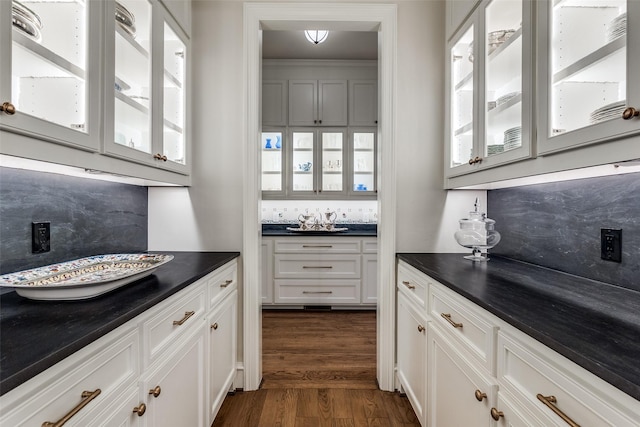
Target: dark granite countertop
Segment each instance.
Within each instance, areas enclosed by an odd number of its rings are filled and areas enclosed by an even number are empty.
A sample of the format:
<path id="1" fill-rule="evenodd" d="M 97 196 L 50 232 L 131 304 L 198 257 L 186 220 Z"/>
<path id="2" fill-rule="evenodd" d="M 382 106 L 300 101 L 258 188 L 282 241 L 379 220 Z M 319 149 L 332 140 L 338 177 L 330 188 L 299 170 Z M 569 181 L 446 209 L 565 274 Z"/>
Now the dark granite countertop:
<path id="1" fill-rule="evenodd" d="M 262 225 L 262 235 L 265 236 L 352 236 L 373 237 L 377 237 L 377 224 L 356 223 L 342 224 L 336 224 L 336 228 L 348 228 L 348 230 L 338 232 L 318 231 L 308 231 L 298 232 L 287 230 L 288 227 L 293 228 L 299 228 L 299 224 L 293 224 L 267 223 Z"/>
<path id="2" fill-rule="evenodd" d="M 21 297 L 13 291 L 0 295 L 0 394 L 4 394 L 121 325 L 240 255 L 238 252 L 161 252 L 175 255 L 173 260 L 157 269 L 153 274 L 109 293 L 91 299 L 80 301 L 35 301 Z"/>
<path id="3" fill-rule="evenodd" d="M 640 401 L 640 293 L 620 287 L 497 256 L 491 256 L 491 260 L 486 263 L 476 263 L 463 259 L 463 254 L 399 253 L 396 257 L 406 262 L 564 356 L 636 399 Z"/>

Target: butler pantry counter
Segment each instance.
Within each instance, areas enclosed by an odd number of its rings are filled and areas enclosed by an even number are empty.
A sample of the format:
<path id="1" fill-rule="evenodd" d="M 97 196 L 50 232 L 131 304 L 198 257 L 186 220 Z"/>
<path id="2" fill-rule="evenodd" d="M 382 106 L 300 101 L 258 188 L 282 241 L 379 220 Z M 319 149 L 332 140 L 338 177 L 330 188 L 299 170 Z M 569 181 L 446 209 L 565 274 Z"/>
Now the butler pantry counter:
<path id="1" fill-rule="evenodd" d="M 640 415 L 640 292 L 493 255 L 488 263 L 469 262 L 460 254 L 397 253 L 398 265 L 397 289 L 399 301 L 398 318 L 411 325 L 410 313 L 419 325 L 420 336 L 413 336 L 415 328 L 409 326 L 406 333 L 399 323 L 398 340 L 407 344 L 398 346 L 398 377 L 425 425 L 433 425 L 436 419 L 445 425 L 470 425 L 452 418 L 464 415 L 446 409 L 452 405 L 471 405 L 480 417 L 504 418 L 505 425 L 567 425 L 560 416 L 561 412 L 581 425 L 636 426 Z M 404 361 L 402 350 L 419 341 L 425 355 L 424 370 L 427 379 L 424 384 L 407 374 L 418 369 L 412 364 Z M 451 394 L 446 382 L 458 384 L 460 389 Z"/>
<path id="2" fill-rule="evenodd" d="M 174 259 L 156 270 L 153 274 L 109 293 L 88 300 L 74 301 L 35 301 L 18 296 L 14 291 L 0 295 L 0 391 L 3 395 L 134 318 L 189 287 L 214 271 L 236 259 L 241 254 L 233 252 L 162 252 L 174 255 Z"/>

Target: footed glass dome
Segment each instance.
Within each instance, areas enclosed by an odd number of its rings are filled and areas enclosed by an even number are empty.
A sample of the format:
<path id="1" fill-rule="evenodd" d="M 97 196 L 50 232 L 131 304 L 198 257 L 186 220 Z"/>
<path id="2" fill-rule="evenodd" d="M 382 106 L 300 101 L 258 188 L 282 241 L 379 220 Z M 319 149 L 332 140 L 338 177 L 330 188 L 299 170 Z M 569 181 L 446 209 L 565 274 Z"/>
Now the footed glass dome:
<path id="1" fill-rule="evenodd" d="M 464 247 L 472 249 L 472 254 L 463 258 L 479 262 L 489 261 L 488 255 L 483 256 L 482 251 L 486 251 L 498 244 L 501 238 L 500 233 L 495 230 L 495 221 L 486 217 L 486 213 L 478 211 L 478 198 L 474 204 L 475 210 L 470 212 L 468 218 L 459 219 L 460 228 L 454 235 L 457 243 Z"/>

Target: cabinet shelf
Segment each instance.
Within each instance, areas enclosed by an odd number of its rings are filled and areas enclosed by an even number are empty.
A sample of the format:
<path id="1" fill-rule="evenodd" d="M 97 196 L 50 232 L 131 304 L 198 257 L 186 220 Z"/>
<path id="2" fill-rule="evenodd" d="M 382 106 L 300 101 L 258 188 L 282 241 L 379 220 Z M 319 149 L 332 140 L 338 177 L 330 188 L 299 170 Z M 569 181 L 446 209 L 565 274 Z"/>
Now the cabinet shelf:
<path id="1" fill-rule="evenodd" d="M 311 152 L 314 150 L 311 148 L 294 148 L 293 151 L 296 152 Z"/>
<path id="2" fill-rule="evenodd" d="M 369 152 L 369 153 L 374 151 L 373 149 L 367 148 L 356 148 L 352 151 L 357 152 Z"/>
<path id="3" fill-rule="evenodd" d="M 280 175 L 282 172 L 278 170 L 263 170 L 262 173 L 264 175 Z"/>
<path id="4" fill-rule="evenodd" d="M 323 151 L 326 152 L 342 152 L 342 148 L 323 148 Z"/>
<path id="5" fill-rule="evenodd" d="M 13 57 L 14 64 L 22 64 L 23 68 L 18 71 L 20 75 L 27 75 L 33 77 L 69 77 L 69 75 L 85 80 L 86 75 L 86 71 L 59 55 L 27 37 L 19 31 L 13 30 L 13 42 L 22 48 L 22 52 L 14 52 L 20 56 Z M 45 60 L 45 64 L 41 63 Z"/>
<path id="6" fill-rule="evenodd" d="M 369 171 L 371 170 L 367 171 L 354 171 L 354 174 L 357 175 L 373 175 L 373 171 Z"/>
<path id="7" fill-rule="evenodd" d="M 327 175 L 341 175 L 342 173 L 342 171 L 326 171 L 326 170 L 322 172 L 324 173 L 322 174 Z"/>
<path id="8" fill-rule="evenodd" d="M 454 90 L 457 91 L 464 89 L 467 90 L 472 90 L 473 88 L 473 72 L 471 72 L 464 77 L 455 85 Z"/>
<path id="9" fill-rule="evenodd" d="M 129 34 L 118 25 L 115 25 L 116 33 L 120 35 L 126 42 L 147 59 L 149 58 L 149 54 L 147 50 Z"/>
<path id="10" fill-rule="evenodd" d="M 504 103 L 488 111 L 488 115 L 491 119 L 501 115 L 506 111 L 510 109 L 514 106 L 522 102 L 522 94 L 518 94 Z"/>
<path id="11" fill-rule="evenodd" d="M 126 95 L 118 91 L 115 91 L 115 97 L 119 100 L 133 108 L 145 114 L 149 114 L 149 108 L 145 106 Z"/>
<path id="12" fill-rule="evenodd" d="M 165 128 L 169 128 L 169 129 L 181 134 L 182 134 L 183 130 L 182 127 L 179 126 L 166 119 L 164 119 L 164 124 Z"/>
<path id="13" fill-rule="evenodd" d="M 182 82 L 172 75 L 169 71 L 165 69 L 164 74 L 165 80 L 169 81 L 173 86 L 179 89 L 182 89 Z"/>
<path id="14" fill-rule="evenodd" d="M 473 123 L 469 123 L 455 130 L 454 134 L 455 136 L 459 136 L 465 134 L 469 134 L 472 132 L 473 128 Z"/>
<path id="15" fill-rule="evenodd" d="M 554 74 L 552 83 L 556 84 L 565 81 L 575 81 L 606 82 L 623 80 L 623 78 L 611 75 L 613 70 L 620 70 L 624 72 L 624 67 L 619 66 L 620 63 L 624 64 L 625 57 L 626 37 L 620 37 L 616 39 Z"/>

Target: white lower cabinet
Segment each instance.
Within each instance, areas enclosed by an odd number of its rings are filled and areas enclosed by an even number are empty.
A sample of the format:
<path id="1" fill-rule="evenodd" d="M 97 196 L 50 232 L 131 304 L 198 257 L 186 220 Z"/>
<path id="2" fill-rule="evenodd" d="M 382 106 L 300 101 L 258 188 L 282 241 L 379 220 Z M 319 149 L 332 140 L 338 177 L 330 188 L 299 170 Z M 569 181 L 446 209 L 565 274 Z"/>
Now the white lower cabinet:
<path id="1" fill-rule="evenodd" d="M 397 377 L 399 388 L 405 391 L 421 424 L 430 427 L 474 426 L 507 427 L 564 427 L 568 425 L 592 426 L 639 427 L 640 405 L 638 401 L 453 291 L 400 260 L 398 265 L 397 286 L 398 290 L 397 323 Z M 425 308 L 424 289 L 428 294 Z"/>
<path id="2" fill-rule="evenodd" d="M 141 382 L 140 396 L 142 400 L 146 401 L 146 410 L 141 416 L 144 425 L 149 427 L 206 426 L 204 405 L 205 401 L 205 347 L 206 331 L 200 318 L 200 325 L 193 328 L 192 332 L 181 343 L 176 342 L 169 355 L 154 366 Z"/>
<path id="3" fill-rule="evenodd" d="M 496 402 L 497 392 L 497 381 L 475 368 L 475 362 L 445 336 L 434 323 L 430 321 L 428 331 L 428 349 L 427 353 L 428 369 L 428 406 L 427 413 L 428 420 L 427 425 L 444 427 L 455 426 L 491 426 L 490 409 Z"/>
<path id="4" fill-rule="evenodd" d="M 197 427 L 210 426 L 223 399 L 233 382 L 236 368 L 237 296 L 237 266 L 234 260 L 153 307 L 0 397 L 0 425 L 14 427 L 63 425 L 67 426 L 142 427 L 182 426 Z M 210 327 L 217 323 L 217 328 Z"/>
<path id="5" fill-rule="evenodd" d="M 209 369 L 208 406 L 209 426 L 213 421 L 220 407 L 235 378 L 236 364 L 237 306 L 237 292 L 236 290 L 221 303 L 219 308 L 208 317 L 207 326 L 209 333 L 208 347 L 209 359 L 207 365 Z"/>
<path id="6" fill-rule="evenodd" d="M 404 294 L 398 293 L 397 328 L 397 375 L 402 389 L 407 396 L 421 424 L 425 426 L 426 408 L 427 404 L 426 397 L 426 382 L 427 326 L 426 316 L 420 313 Z"/>

